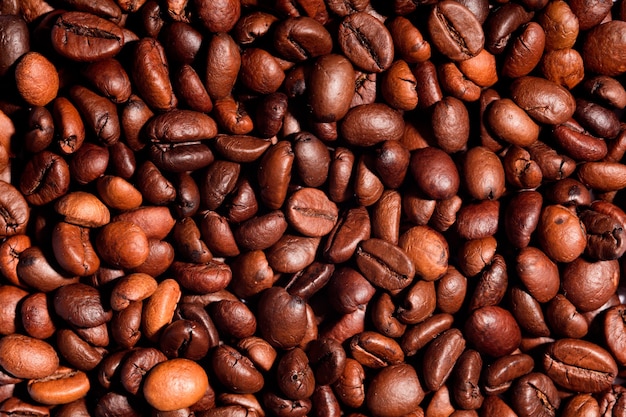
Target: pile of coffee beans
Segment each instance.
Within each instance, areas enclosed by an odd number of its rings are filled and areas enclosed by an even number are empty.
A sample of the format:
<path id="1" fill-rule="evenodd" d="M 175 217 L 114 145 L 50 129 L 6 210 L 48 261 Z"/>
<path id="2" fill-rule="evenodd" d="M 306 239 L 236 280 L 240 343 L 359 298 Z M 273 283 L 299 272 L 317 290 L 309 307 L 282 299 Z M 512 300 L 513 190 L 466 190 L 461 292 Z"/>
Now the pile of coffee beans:
<path id="1" fill-rule="evenodd" d="M 626 286 L 620 279 L 626 264 L 626 122 L 626 0 L 583 0 L 0 0 L 0 416 L 113 417 L 575 417 L 626 416 Z"/>

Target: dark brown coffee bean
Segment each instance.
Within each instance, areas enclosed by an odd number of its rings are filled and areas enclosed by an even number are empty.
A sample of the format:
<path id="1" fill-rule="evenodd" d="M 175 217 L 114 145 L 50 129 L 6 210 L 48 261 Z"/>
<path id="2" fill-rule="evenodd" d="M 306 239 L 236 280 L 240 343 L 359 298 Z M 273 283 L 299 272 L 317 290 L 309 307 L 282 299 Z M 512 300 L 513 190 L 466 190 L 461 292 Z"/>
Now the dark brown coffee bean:
<path id="1" fill-rule="evenodd" d="M 509 311 L 497 306 L 487 306 L 472 311 L 465 325 L 465 330 L 464 335 L 470 344 L 474 346 L 479 352 L 492 356 L 497 357 L 503 356 L 511 353 L 519 346 L 521 339 L 521 333 L 519 327 L 514 318 Z"/>
<path id="2" fill-rule="evenodd" d="M 301 349 L 296 347 L 285 354 L 279 361 L 276 369 L 278 386 L 280 390 L 284 393 L 286 397 L 295 400 L 305 399 L 311 397 L 316 386 L 316 382 L 313 371 L 309 364 L 309 360 L 305 352 Z"/>
<path id="3" fill-rule="evenodd" d="M 469 9 L 460 3 L 447 1 L 438 4 L 432 10 L 428 19 L 428 29 L 435 47 L 442 53 L 454 61 L 460 61 L 468 59 L 476 55 L 483 49 L 485 42 L 485 36 L 480 23 Z"/>
<path id="4" fill-rule="evenodd" d="M 381 72 L 387 70 L 392 63 L 394 52 L 393 41 L 390 33 L 383 23 L 371 15 L 365 12 L 355 12 L 345 17 L 342 21 L 339 27 L 338 38 L 339 45 L 344 54 L 349 58 L 354 65 L 368 72 Z"/>
<path id="5" fill-rule="evenodd" d="M 513 398 L 511 404 L 516 413 L 521 417 L 539 416 L 546 417 L 554 417 L 560 405 L 560 399 L 558 392 L 551 379 L 543 373 L 533 372 L 517 380 L 512 388 Z"/>
<path id="6" fill-rule="evenodd" d="M 119 141 L 121 130 L 118 113 L 115 104 L 106 98 L 97 94 L 86 88 L 75 84 L 69 92 L 71 99 L 78 109 L 86 124 L 100 142 L 106 146 L 110 146 Z"/>
<path id="7" fill-rule="evenodd" d="M 498 8 L 489 15 L 485 23 L 485 48 L 494 54 L 499 54 L 503 52 L 507 46 L 513 33 L 521 26 L 529 22 L 532 18 L 534 13 L 532 11 L 528 11 L 520 4 L 511 3 Z"/>
<path id="8" fill-rule="evenodd" d="M 13 207 L 6 207 L 10 216 L 16 218 L 18 224 L 21 224 L 27 213 L 22 210 L 20 202 L 24 199 L 34 205 L 43 205 L 65 194 L 69 188 L 70 170 L 68 165 L 63 158 L 51 152 L 45 150 L 35 155 L 28 163 L 20 180 L 20 190 L 22 195 L 15 197 L 14 195 L 17 191 L 12 185 L 5 183 L 5 189 L 6 199 L 10 199 L 4 205 L 8 205 L 10 200 Z M 4 216 L 7 223 L 10 217 Z M 16 221 L 11 221 L 12 225 Z M 4 227 L 5 230 L 10 228 Z"/>
<path id="9" fill-rule="evenodd" d="M 466 152 L 462 166 L 459 172 L 464 178 L 465 187 L 471 196 L 480 200 L 491 200 L 498 199 L 504 192 L 505 175 L 501 160 L 497 157 L 495 153 L 481 146 L 472 148 Z M 477 169 L 480 165 L 481 169 Z"/>
<path id="10" fill-rule="evenodd" d="M 576 215 L 562 205 L 550 205 L 543 208 L 539 223 L 537 230 L 541 245 L 545 253 L 553 260 L 557 262 L 570 262 L 577 258 L 583 252 L 586 245 L 586 231 L 584 225 Z M 564 235 L 568 236 L 567 240 L 563 240 Z"/>
<path id="11" fill-rule="evenodd" d="M 362 241 L 356 251 L 356 261 L 359 268 L 368 280 L 375 286 L 389 290 L 398 290 L 406 287 L 412 282 L 415 272 L 413 264 L 411 260 L 401 248 L 381 239 L 372 238 Z"/>
<path id="12" fill-rule="evenodd" d="M 591 71 L 602 75 L 615 76 L 624 73 L 624 61 L 621 57 L 620 52 L 625 47 L 624 40 L 620 35 L 623 30 L 624 26 L 621 21 L 612 21 L 597 26 L 590 30 L 589 34 L 585 37 L 585 41 L 582 48 L 582 53 L 586 68 Z M 603 46 L 611 43 L 612 47 L 609 51 Z"/>
<path id="13" fill-rule="evenodd" d="M 537 300 L 532 297 L 529 293 L 520 287 L 515 286 L 509 289 L 509 295 L 511 307 L 511 311 L 522 330 L 529 335 L 537 337 L 546 337 L 550 335 L 550 330 L 547 326 L 541 306 Z"/>
<path id="14" fill-rule="evenodd" d="M 423 365 L 424 383 L 426 388 L 435 391 L 439 389 L 447 380 L 450 376 L 457 361 L 465 349 L 465 340 L 460 329 L 453 328 L 445 331 L 441 334 L 429 344 L 424 354 Z"/>
<path id="15" fill-rule="evenodd" d="M 483 364 L 482 358 L 478 352 L 474 350 L 468 349 L 458 358 L 452 375 L 451 390 L 453 399 L 462 409 L 471 410 L 480 408 L 484 399 L 479 387 L 479 381 Z"/>
<path id="16" fill-rule="evenodd" d="M 289 224 L 297 231 L 306 236 L 317 237 L 326 235 L 332 230 L 338 219 L 338 208 L 322 191 L 312 188 L 302 188 L 290 196 L 286 203 L 285 212 L 285 216 Z"/>
<path id="17" fill-rule="evenodd" d="M 490 395 L 498 395 L 507 391 L 511 385 L 513 381 L 531 372 L 534 367 L 534 360 L 530 355 L 523 354 L 514 354 L 503 356 L 497 359 L 485 368 L 483 374 L 486 393 Z"/>
<path id="18" fill-rule="evenodd" d="M 543 364 L 546 374 L 559 385 L 572 391 L 593 392 L 603 391 L 611 386 L 617 374 L 617 366 L 610 353 L 594 343 L 578 339 L 561 339 L 549 345 L 543 357 Z"/>
<path id="19" fill-rule="evenodd" d="M 420 403 L 424 396 L 424 392 L 418 379 L 416 371 L 411 365 L 405 364 L 399 364 L 386 367 L 376 374 L 372 380 L 369 387 L 366 391 L 366 404 L 373 416 L 399 416 L 404 415 L 414 410 Z"/>
<path id="20" fill-rule="evenodd" d="M 451 157 L 441 150 L 433 147 L 427 147 L 413 152 L 410 165 L 411 172 L 420 190 L 425 193 L 428 197 L 435 199 L 448 199 L 455 195 L 458 191 L 460 181 L 458 172 Z"/>
<path id="21" fill-rule="evenodd" d="M 491 305 L 498 305 L 504 297 L 509 282 L 505 260 L 501 255 L 496 254 L 489 265 L 484 268 L 479 278 L 471 298 L 469 306 L 470 310 Z"/>
<path id="22" fill-rule="evenodd" d="M 575 100 L 569 91 L 563 87 L 551 81 L 541 78 L 529 76 L 525 76 L 515 80 L 511 86 L 511 97 L 515 103 L 523 109 L 533 118 L 540 123 L 553 124 L 558 124 L 566 122 L 573 115 L 576 108 Z"/>
<path id="23" fill-rule="evenodd" d="M 332 49 L 332 40 L 329 32 L 319 22 L 312 18 L 303 16 L 286 19 L 277 24 L 274 33 L 274 45 L 276 49 L 283 58 L 294 61 L 300 61 L 328 54 Z"/>
<path id="24" fill-rule="evenodd" d="M 561 286 L 567 298 L 581 311 L 585 312 L 597 309 L 607 302 L 616 290 L 619 280 L 620 275 L 618 262 L 613 260 L 605 261 L 590 262 L 582 258 L 578 258 L 566 266 L 561 275 Z"/>
<path id="25" fill-rule="evenodd" d="M 257 370 L 252 362 L 245 356 L 244 356 L 235 349 L 227 345 L 220 345 L 212 352 L 212 362 L 214 371 L 219 381 L 234 392 L 241 393 L 252 393 L 257 392 L 264 386 L 264 379 L 262 374 Z"/>
<path id="26" fill-rule="evenodd" d="M 385 104 L 379 103 L 360 105 L 349 110 L 340 125 L 340 132 L 343 138 L 351 145 L 367 147 L 388 140 L 399 140 L 403 134 L 404 130 L 404 121 L 400 113 Z"/>
<path id="27" fill-rule="evenodd" d="M 2 13 L 3 15 L 0 21 L 0 29 L 4 40 L 2 44 L 2 57 L 0 60 L 0 76 L 4 76 L 20 57 L 30 50 L 30 41 L 28 28 L 24 19 L 16 13 Z"/>
<path id="28" fill-rule="evenodd" d="M 217 126 L 214 120 L 206 114 L 190 110 L 174 110 L 156 116 L 149 120 L 144 127 L 146 136 L 151 142 L 167 143 L 190 142 L 199 140 L 210 139 L 216 136 L 217 132 Z"/>
<path id="29" fill-rule="evenodd" d="M 546 309 L 546 319 L 550 328 L 555 334 L 570 338 L 582 338 L 587 334 L 589 326 L 584 316 L 578 312 L 576 308 L 564 295 L 559 294 L 551 300 Z"/>
<path id="30" fill-rule="evenodd" d="M 89 62 L 112 57 L 119 53 L 124 44 L 124 34 L 119 26 L 110 21 L 89 13 L 74 11 L 64 13 L 57 19 L 52 28 L 52 45 L 57 53 L 71 60 L 82 62 Z"/>
<path id="31" fill-rule="evenodd" d="M 264 291 L 259 302 L 258 310 L 258 324 L 259 330 L 266 340 L 276 347 L 285 348 L 294 347 L 298 345 L 304 336 L 306 329 L 306 303 L 299 297 L 289 295 L 283 288 L 277 287 L 273 287 Z M 279 320 L 278 317 L 284 317 Z"/>
<path id="32" fill-rule="evenodd" d="M 136 43 L 131 74 L 134 84 L 143 100 L 152 108 L 159 111 L 163 111 L 172 110 L 177 104 L 177 99 L 174 94 L 172 85 L 170 81 L 167 60 L 163 47 L 157 40 L 149 38 L 144 38 Z"/>
<path id="33" fill-rule="evenodd" d="M 322 56 L 316 60 L 309 76 L 307 84 L 307 88 L 309 96 L 309 101 L 314 119 L 323 122 L 334 122 L 344 117 L 350 108 L 350 103 L 354 94 L 354 86 L 355 74 L 351 62 L 341 55 L 328 54 Z"/>
<path id="34" fill-rule="evenodd" d="M 599 75 L 591 78 L 583 82 L 582 88 L 592 99 L 619 109 L 626 107 L 626 91 L 622 85 L 613 77 Z"/>

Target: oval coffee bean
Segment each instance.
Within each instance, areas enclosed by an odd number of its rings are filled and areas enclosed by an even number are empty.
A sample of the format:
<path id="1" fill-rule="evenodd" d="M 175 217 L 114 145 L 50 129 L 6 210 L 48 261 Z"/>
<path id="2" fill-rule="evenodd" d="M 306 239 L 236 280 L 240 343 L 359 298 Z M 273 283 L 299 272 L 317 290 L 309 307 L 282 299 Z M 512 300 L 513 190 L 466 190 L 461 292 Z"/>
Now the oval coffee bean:
<path id="1" fill-rule="evenodd" d="M 362 241 L 358 247 L 355 254 L 358 267 L 364 275 L 373 285 L 390 291 L 402 289 L 410 285 L 415 274 L 413 263 L 406 253 L 399 247 L 381 239 L 372 238 Z"/>
<path id="2" fill-rule="evenodd" d="M 574 391 L 595 393 L 609 388 L 613 383 L 617 375 L 617 365 L 608 351 L 593 343 L 578 339 L 561 339 L 549 345 L 543 357 L 543 364 L 546 374 L 562 387 Z"/>

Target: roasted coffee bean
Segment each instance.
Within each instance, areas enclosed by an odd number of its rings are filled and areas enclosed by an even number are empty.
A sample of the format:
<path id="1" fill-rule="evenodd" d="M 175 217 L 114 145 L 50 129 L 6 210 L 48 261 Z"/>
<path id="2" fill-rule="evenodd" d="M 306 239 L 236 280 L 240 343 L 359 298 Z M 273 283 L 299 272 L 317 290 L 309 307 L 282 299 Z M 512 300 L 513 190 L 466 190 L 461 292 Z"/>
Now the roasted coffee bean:
<path id="1" fill-rule="evenodd" d="M 485 42 L 485 36 L 480 23 L 472 12 L 466 7 L 460 3 L 452 2 L 443 2 L 436 5 L 432 10 L 428 19 L 428 29 L 435 47 L 442 53 L 454 61 L 460 61 L 468 59 L 475 56 L 483 49 Z"/>
<path id="2" fill-rule="evenodd" d="M 557 390 L 552 381 L 549 377 L 541 373 L 533 372 L 516 380 L 515 384 L 512 388 L 513 399 L 512 400 L 512 407 L 519 416 L 555 416 L 561 400 Z"/>
<path id="3" fill-rule="evenodd" d="M 348 59 L 356 66 L 368 72 L 381 72 L 387 70 L 390 66 L 393 60 L 394 50 L 392 36 L 382 22 L 366 12 L 355 12 L 345 17 L 340 24 L 338 34 L 338 42 L 341 49 Z"/>
<path id="4" fill-rule="evenodd" d="M 148 403 L 157 410 L 162 411 L 171 411 L 188 407 L 194 404 L 202 398 L 209 387 L 208 378 L 203 368 L 199 365 L 191 360 L 181 358 L 177 358 L 162 362 L 151 368 L 145 378 L 142 390 L 145 397 Z M 161 389 L 164 385 L 170 387 L 165 394 Z M 169 382 L 173 377 L 178 382 L 172 386 Z"/>
<path id="5" fill-rule="evenodd" d="M 564 338 L 549 345 L 543 357 L 543 364 L 546 374 L 555 382 L 562 387 L 575 391 L 589 392 L 593 393 L 605 390 L 611 386 L 617 374 L 617 366 L 610 353 L 594 343 L 578 339 L 570 339 Z"/>
<path id="6" fill-rule="evenodd" d="M 124 41 L 124 35 L 121 27 L 110 21 L 89 13 L 73 11 L 61 14 L 51 28 L 52 45 L 57 53 L 71 60 L 82 62 L 88 62 L 111 58 L 121 51 Z"/>

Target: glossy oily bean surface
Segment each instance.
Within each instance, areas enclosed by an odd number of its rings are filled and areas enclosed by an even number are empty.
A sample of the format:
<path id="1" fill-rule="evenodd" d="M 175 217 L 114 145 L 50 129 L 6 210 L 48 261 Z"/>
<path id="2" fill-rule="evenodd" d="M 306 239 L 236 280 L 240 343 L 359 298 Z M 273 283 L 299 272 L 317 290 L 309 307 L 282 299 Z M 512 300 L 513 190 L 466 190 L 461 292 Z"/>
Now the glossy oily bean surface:
<path id="1" fill-rule="evenodd" d="M 0 0 L 0 415 L 27 416 L 457 417 L 622 416 L 626 407 L 624 274 L 626 247 L 626 124 L 623 117 L 626 106 L 626 2 L 603 0 L 393 0 L 386 2 L 367 0 Z"/>

